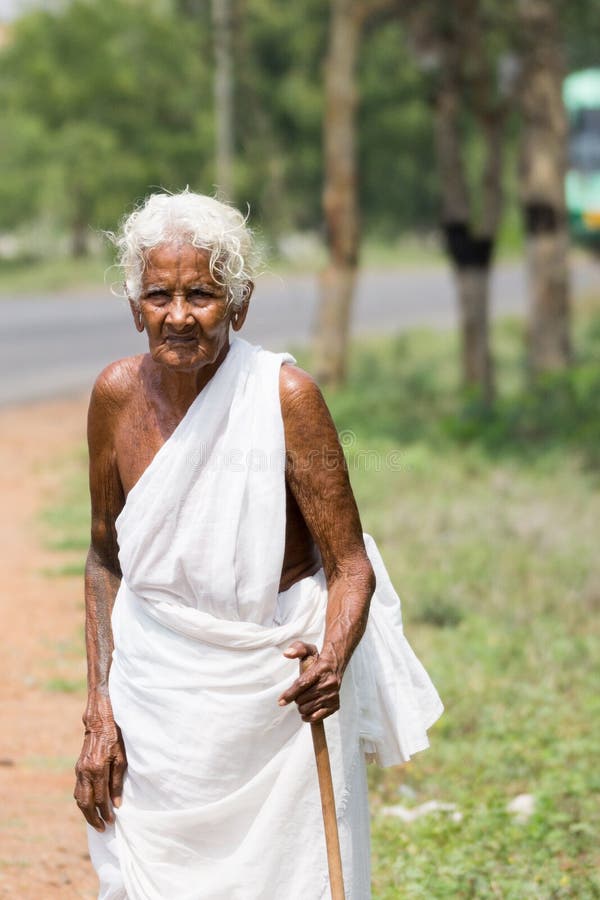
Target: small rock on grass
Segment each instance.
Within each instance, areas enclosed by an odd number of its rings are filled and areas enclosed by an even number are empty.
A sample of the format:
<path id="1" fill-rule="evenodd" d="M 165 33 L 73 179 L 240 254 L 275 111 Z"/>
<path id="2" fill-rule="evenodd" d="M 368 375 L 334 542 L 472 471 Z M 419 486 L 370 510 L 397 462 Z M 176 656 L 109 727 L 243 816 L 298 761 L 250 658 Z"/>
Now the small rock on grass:
<path id="1" fill-rule="evenodd" d="M 515 821 L 522 823 L 526 823 L 534 813 L 535 809 L 535 797 L 530 794 L 519 794 L 508 803 L 506 808 L 508 812 L 514 815 Z"/>
<path id="2" fill-rule="evenodd" d="M 411 808 L 400 805 L 390 806 L 382 808 L 382 814 L 395 816 L 405 822 L 411 822 L 424 816 L 436 812 L 443 812 L 450 813 L 450 817 L 454 822 L 458 822 L 462 821 L 463 815 L 457 808 L 456 804 L 440 802 L 436 800 L 432 800 Z"/>

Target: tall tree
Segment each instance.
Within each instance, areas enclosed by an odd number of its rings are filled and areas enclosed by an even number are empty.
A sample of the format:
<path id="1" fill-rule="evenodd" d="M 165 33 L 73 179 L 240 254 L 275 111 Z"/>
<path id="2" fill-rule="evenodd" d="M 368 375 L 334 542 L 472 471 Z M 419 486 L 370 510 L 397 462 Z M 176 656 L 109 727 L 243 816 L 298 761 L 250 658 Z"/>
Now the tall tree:
<path id="1" fill-rule="evenodd" d="M 337 387 L 346 377 L 347 353 L 352 307 L 358 266 L 361 236 L 357 154 L 357 121 L 358 99 L 357 70 L 362 33 L 365 25 L 379 15 L 387 16 L 394 7 L 396 0 L 331 0 L 328 46 L 325 61 L 325 105 L 323 119 L 323 186 L 322 199 L 328 254 L 328 262 L 320 277 L 320 300 L 315 327 L 313 348 L 316 374 L 321 383 Z"/>
<path id="2" fill-rule="evenodd" d="M 362 4 L 356 0 L 332 0 L 328 51 L 325 64 L 325 103 L 323 137 L 324 167 L 323 207 L 329 256 L 329 261 L 321 276 L 321 294 L 314 341 L 314 361 L 317 377 L 324 384 L 339 385 L 345 378 L 350 316 L 358 264 L 360 237 L 359 210 L 357 189 L 356 130 L 357 97 L 356 72 L 362 20 Z"/>
<path id="3" fill-rule="evenodd" d="M 520 30 L 522 45 L 522 65 L 519 94 L 521 117 L 520 161 L 520 193 L 525 231 L 530 290 L 530 306 L 528 336 L 529 366 L 533 375 L 566 367 L 570 360 L 570 299 L 568 263 L 568 234 L 564 184 L 567 158 L 567 121 L 562 96 L 562 84 L 565 73 L 565 62 L 556 0 L 521 0 L 519 6 Z"/>
<path id="4" fill-rule="evenodd" d="M 504 128 L 508 108 L 499 77 L 501 40 L 489 41 L 490 28 L 500 30 L 493 3 L 489 8 L 482 0 L 457 0 L 452 5 L 436 0 L 425 1 L 403 12 L 414 51 L 429 74 L 441 197 L 441 225 L 448 254 L 452 262 L 457 289 L 462 341 L 462 368 L 464 385 L 477 392 L 485 404 L 491 404 L 494 392 L 494 374 L 489 332 L 489 291 L 492 260 L 502 211 L 502 155 Z M 484 162 L 477 168 L 469 164 L 469 152 L 476 143 Z"/>

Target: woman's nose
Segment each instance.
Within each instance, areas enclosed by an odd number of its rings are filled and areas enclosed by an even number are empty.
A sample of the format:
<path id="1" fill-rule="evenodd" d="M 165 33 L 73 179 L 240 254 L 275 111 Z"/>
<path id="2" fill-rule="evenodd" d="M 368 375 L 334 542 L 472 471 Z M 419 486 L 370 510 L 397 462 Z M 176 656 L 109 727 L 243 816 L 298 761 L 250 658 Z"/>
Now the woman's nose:
<path id="1" fill-rule="evenodd" d="M 168 307 L 167 320 L 172 324 L 179 326 L 185 325 L 190 315 L 190 308 L 184 296 L 180 294 L 174 294 Z"/>

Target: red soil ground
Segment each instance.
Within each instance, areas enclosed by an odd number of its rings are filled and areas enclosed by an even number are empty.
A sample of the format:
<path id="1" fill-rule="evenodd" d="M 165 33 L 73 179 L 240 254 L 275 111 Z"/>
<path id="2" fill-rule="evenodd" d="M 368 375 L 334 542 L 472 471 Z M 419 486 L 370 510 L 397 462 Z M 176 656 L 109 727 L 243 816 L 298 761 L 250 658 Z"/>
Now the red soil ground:
<path id="1" fill-rule="evenodd" d="M 82 736 L 83 690 L 67 693 L 55 687 L 58 675 L 68 684 L 79 683 L 84 676 L 84 664 L 78 649 L 84 616 L 81 579 L 49 576 L 47 570 L 57 565 L 57 556 L 44 547 L 39 511 L 48 506 L 59 491 L 69 453 L 84 437 L 86 400 L 78 399 L 0 411 L 0 545 L 2 553 L 2 576 L 0 588 L 0 621 L 2 625 L 0 663 L 0 896 L 17 900 L 47 900 L 51 898 L 94 898 L 97 883 L 89 862 L 84 822 L 72 798 L 74 763 L 78 755 Z"/>

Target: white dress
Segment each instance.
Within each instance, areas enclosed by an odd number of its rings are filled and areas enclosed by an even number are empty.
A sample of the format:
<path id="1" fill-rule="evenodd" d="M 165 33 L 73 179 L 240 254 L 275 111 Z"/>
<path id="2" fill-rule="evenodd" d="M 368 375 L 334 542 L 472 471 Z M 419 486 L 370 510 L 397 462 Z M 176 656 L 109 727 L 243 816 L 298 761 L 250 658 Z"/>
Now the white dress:
<path id="1" fill-rule="evenodd" d="M 100 881 L 99 900 L 320 900 L 329 896 L 323 828 L 311 736 L 295 705 L 279 708 L 277 698 L 297 677 L 298 663 L 285 658 L 282 651 L 295 639 L 321 644 L 328 593 L 322 569 L 278 594 L 285 539 L 285 446 L 279 398 L 279 369 L 291 356 L 271 353 L 235 337 L 224 361 L 129 494 L 117 524 L 122 580 L 113 611 L 114 650 L 109 687 L 115 718 L 122 731 L 128 762 L 122 802 L 114 824 L 101 834 L 89 828 L 90 853 Z M 364 536 L 377 581 L 366 631 L 342 680 L 341 711 L 326 720 L 348 900 L 370 898 L 369 827 L 364 755 L 370 754 L 382 765 L 398 764 L 428 746 L 427 729 L 443 711 L 438 695 L 403 635 L 400 603 L 372 538 Z"/>

